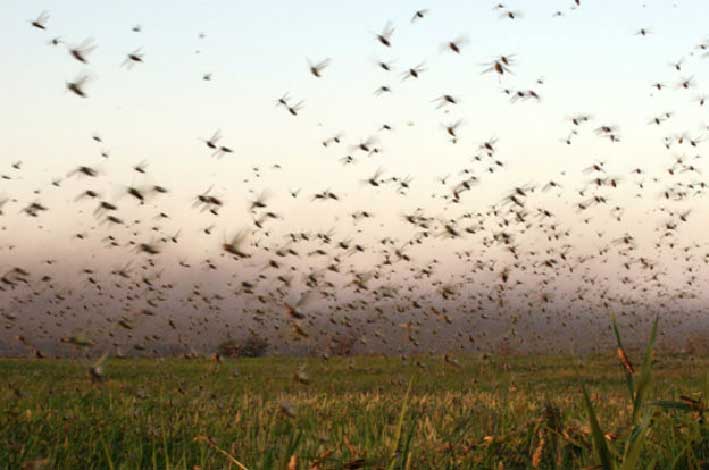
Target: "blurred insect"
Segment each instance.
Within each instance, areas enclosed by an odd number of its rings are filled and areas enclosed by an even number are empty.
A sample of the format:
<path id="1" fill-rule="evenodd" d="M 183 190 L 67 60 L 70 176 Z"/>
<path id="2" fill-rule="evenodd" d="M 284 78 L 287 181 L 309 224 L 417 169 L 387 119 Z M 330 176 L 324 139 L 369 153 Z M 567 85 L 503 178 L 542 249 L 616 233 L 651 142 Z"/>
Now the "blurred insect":
<path id="1" fill-rule="evenodd" d="M 312 75 L 316 77 L 321 77 L 323 70 L 329 66 L 331 62 L 331 59 L 327 58 L 319 62 L 313 63 L 308 59 L 309 70 Z"/>
<path id="2" fill-rule="evenodd" d="M 126 58 L 122 64 L 122 66 L 126 67 L 129 69 L 133 68 L 134 65 L 138 63 L 143 63 L 144 54 L 141 47 L 127 54 Z"/>
<path id="3" fill-rule="evenodd" d="M 391 47 L 391 38 L 393 34 L 395 29 L 391 22 L 387 22 L 384 27 L 382 31 L 376 35 L 377 40 L 382 44 L 387 47 Z"/>
<path id="4" fill-rule="evenodd" d="M 71 82 L 66 82 L 66 89 L 71 92 L 83 98 L 87 98 L 88 97 L 85 91 L 85 85 L 89 82 L 90 78 L 87 74 L 80 74 Z"/>
<path id="5" fill-rule="evenodd" d="M 50 17 L 50 16 L 47 10 L 41 12 L 39 16 L 32 20 L 30 20 L 30 23 L 33 27 L 44 30 L 46 29 L 46 25 Z"/>
<path id="6" fill-rule="evenodd" d="M 88 55 L 97 48 L 92 38 L 88 38 L 83 41 L 77 45 L 68 47 L 68 50 L 71 56 L 78 61 L 86 65 L 88 64 Z"/>

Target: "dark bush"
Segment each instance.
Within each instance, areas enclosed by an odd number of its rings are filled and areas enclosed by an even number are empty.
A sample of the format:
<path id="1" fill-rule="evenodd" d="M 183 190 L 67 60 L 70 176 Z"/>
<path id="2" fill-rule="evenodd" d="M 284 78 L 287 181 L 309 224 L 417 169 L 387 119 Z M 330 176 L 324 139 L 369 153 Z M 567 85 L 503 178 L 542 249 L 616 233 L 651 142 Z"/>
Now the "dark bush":
<path id="1" fill-rule="evenodd" d="M 218 354 L 224 357 L 234 358 L 239 357 L 260 357 L 266 354 L 269 344 L 266 339 L 256 335 L 252 335 L 240 341 L 232 339 L 227 340 L 221 343 L 217 349 Z"/>

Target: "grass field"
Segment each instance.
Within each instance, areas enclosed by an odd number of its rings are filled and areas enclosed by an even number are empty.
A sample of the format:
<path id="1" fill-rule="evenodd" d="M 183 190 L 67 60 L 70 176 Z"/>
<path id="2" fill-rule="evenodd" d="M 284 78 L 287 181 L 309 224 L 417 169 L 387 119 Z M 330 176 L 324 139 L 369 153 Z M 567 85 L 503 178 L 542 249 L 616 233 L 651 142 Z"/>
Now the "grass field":
<path id="1" fill-rule="evenodd" d="M 103 364 L 104 381 L 92 381 L 88 372 L 91 362 L 61 360 L 1 360 L 0 365 L 3 386 L 0 390 L 0 468 L 148 468 L 211 469 L 218 468 L 281 469 L 372 468 L 591 468 L 602 463 L 617 468 L 709 468 L 709 427 L 702 416 L 708 383 L 709 358 L 655 355 L 646 399 L 635 422 L 623 367 L 611 353 L 603 357 L 461 357 L 420 356 L 404 361 L 396 357 L 364 357 L 320 359 L 270 358 L 229 360 L 219 363 L 205 359 L 184 360 L 112 359 Z M 596 441 L 581 386 L 587 387 L 606 444 Z M 635 463 L 628 463 L 627 446 L 639 436 L 643 439 Z M 606 447 L 611 462 L 603 461 Z"/>

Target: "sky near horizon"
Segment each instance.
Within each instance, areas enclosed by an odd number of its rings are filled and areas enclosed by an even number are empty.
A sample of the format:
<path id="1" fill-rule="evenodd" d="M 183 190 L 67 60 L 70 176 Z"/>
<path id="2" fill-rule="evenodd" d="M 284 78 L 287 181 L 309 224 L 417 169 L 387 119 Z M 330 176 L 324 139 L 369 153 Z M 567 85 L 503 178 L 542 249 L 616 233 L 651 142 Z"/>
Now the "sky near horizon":
<path id="1" fill-rule="evenodd" d="M 501 18 L 495 2 L 336 2 L 132 1 L 110 2 L 28 0 L 0 2 L 1 51 L 5 72 L 0 80 L 0 176 L 0 195 L 10 199 L 0 210 L 2 271 L 14 266 L 37 266 L 49 258 L 60 257 L 68 273 L 89 265 L 105 270 L 127 260 L 128 249 L 105 250 L 104 236 L 113 231 L 92 214 L 96 201 L 74 199 L 88 188 L 120 206 L 121 217 L 142 224 L 118 229 L 120 241 L 148 242 L 179 231 L 184 242 L 159 256 L 159 268 L 186 258 L 197 265 L 207 259 L 219 259 L 221 243 L 254 221 L 249 202 L 264 191 L 279 220 L 251 234 L 261 248 L 292 231 L 326 231 L 334 227 L 338 239 L 356 239 L 371 246 L 387 234 L 403 244 L 415 237 L 400 217 L 419 208 L 441 221 L 498 206 L 514 186 L 536 185 L 539 204 L 555 213 L 557 226 L 573 229 L 569 244 L 591 254 L 628 232 L 643 244 L 633 256 L 660 260 L 677 286 L 690 274 L 706 280 L 706 272 L 669 262 L 677 254 L 659 254 L 653 247 L 670 211 L 695 210 L 678 235 L 678 245 L 698 244 L 707 251 L 700 209 L 706 204 L 703 193 L 674 205 L 662 199 L 675 158 L 683 157 L 681 184 L 696 184 L 706 178 L 700 171 L 684 174 L 688 164 L 705 171 L 702 139 L 709 134 L 709 103 L 701 107 L 697 97 L 708 91 L 709 62 L 699 44 L 709 44 L 709 7 L 702 1 L 638 1 L 582 0 L 576 9 L 573 1 L 503 2 L 506 9 L 522 12 L 517 19 Z M 610 192 L 608 207 L 594 209 L 592 222 L 584 224 L 574 204 L 595 194 L 585 169 L 597 161 L 623 184 Z M 421 247 L 421 267 L 433 257 L 453 260 L 460 250 L 476 250 L 484 240 L 428 243 Z M 141 206 L 124 194 L 127 185 L 169 187 L 170 193 Z M 195 196 L 210 188 L 226 202 L 218 218 L 192 207 Z M 481 185 L 464 195 L 460 205 L 449 204 L 450 188 L 464 179 L 463 168 L 472 168 Z M 373 188 L 365 182 L 379 168 L 383 179 L 411 177 L 411 188 L 402 196 L 389 183 Z M 212 159 L 204 142 L 218 129 L 234 154 Z M 84 66 L 71 57 L 65 45 L 77 44 L 91 37 L 97 46 Z M 495 159 L 505 164 L 489 174 L 486 156 L 482 163 L 472 159 L 489 139 L 496 139 Z M 501 55 L 513 57 L 512 74 L 481 73 L 488 63 Z M 85 100 L 67 91 L 66 84 L 84 72 L 90 76 Z M 305 105 L 295 118 L 275 101 L 287 92 Z M 534 90 L 542 99 L 512 102 L 503 90 Z M 369 157 L 353 147 L 375 134 L 380 152 Z M 391 48 L 384 47 L 375 37 L 389 20 L 395 26 Z M 568 117 L 581 113 L 593 116 L 566 145 L 573 126 Z M 617 125 L 620 143 L 593 134 L 600 125 Z M 329 189 L 341 196 L 339 204 L 311 201 L 313 194 Z M 51 209 L 36 219 L 21 212 L 33 200 Z M 617 267 L 611 262 L 594 267 L 618 287 Z M 98 169 L 98 179 L 67 175 L 81 164 Z M 310 75 L 307 61 L 332 60 L 319 78 Z M 141 48 L 145 61 L 122 68 L 127 53 Z M 435 99 L 445 93 L 457 97 L 459 104 L 437 109 Z M 351 213 L 365 209 L 377 215 L 375 219 L 354 224 Z M 45 9 L 51 15 L 43 31 L 29 23 Z M 541 194 L 540 188 L 550 180 L 560 181 L 564 190 Z M 682 133 L 698 144 L 665 146 L 665 136 L 674 142 Z M 465 36 L 460 55 L 446 49 L 446 42 Z M 402 80 L 401 73 L 422 63 L 421 77 Z M 369 251 L 354 269 L 370 268 L 378 257 Z M 452 144 L 445 127 L 460 120 L 457 143 Z M 378 60 L 393 61 L 394 70 L 388 73 L 375 65 Z M 410 22 L 416 9 L 431 9 L 421 21 Z M 323 146 L 325 140 L 341 132 L 342 144 Z M 651 118 L 673 113 L 662 125 L 650 125 Z M 524 250 L 545 249 L 543 243 L 531 240 Z M 507 263 L 505 255 L 485 254 L 485 259 Z M 138 174 L 132 167 L 147 161 L 146 175 Z M 381 85 L 391 86 L 392 94 L 374 94 Z M 357 162 L 344 167 L 339 159 L 351 155 Z M 202 229 L 214 224 L 212 237 L 205 237 Z M 622 208 L 623 218 L 612 216 L 613 206 Z M 161 210 L 171 216 L 166 221 L 155 217 Z M 693 86 L 683 90 L 680 83 L 691 78 Z M 62 178 L 61 188 L 50 185 L 54 178 Z M 660 82 L 666 85 L 660 92 L 651 85 Z M 642 178 L 630 173 L 641 166 Z M 65 44 L 49 45 L 58 36 Z M 289 193 L 300 187 L 298 199 Z"/>

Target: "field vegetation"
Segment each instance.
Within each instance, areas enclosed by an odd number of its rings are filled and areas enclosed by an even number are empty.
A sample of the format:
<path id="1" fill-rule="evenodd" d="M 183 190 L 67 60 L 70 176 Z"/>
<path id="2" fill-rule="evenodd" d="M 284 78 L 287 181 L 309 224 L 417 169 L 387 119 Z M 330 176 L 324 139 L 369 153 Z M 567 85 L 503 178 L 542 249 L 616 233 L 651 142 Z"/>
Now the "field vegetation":
<path id="1" fill-rule="evenodd" d="M 419 356 L 405 357 L 364 356 L 320 358 L 161 359 L 25 360 L 0 360 L 0 372 L 4 385 L 0 389 L 0 468 L 224 469 L 488 468 L 492 469 L 651 468 L 709 469 L 709 428 L 705 417 L 709 387 L 709 358 L 652 352 L 653 336 L 645 351 L 624 351 L 619 333 L 617 351 L 585 358 L 566 356 Z"/>

